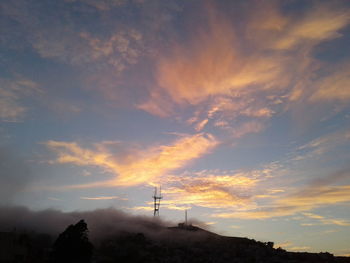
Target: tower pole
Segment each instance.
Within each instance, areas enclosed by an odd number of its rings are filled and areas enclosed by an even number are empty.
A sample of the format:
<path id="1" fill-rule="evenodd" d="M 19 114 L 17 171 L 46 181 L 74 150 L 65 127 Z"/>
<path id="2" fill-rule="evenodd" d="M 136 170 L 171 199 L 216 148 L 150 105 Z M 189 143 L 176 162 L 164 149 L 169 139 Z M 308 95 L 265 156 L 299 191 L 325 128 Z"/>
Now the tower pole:
<path id="1" fill-rule="evenodd" d="M 157 195 L 157 187 L 155 187 L 155 191 L 153 196 L 154 202 L 154 216 L 159 216 L 160 201 L 162 198 L 161 192 L 161 188 L 160 186 L 159 195 Z"/>

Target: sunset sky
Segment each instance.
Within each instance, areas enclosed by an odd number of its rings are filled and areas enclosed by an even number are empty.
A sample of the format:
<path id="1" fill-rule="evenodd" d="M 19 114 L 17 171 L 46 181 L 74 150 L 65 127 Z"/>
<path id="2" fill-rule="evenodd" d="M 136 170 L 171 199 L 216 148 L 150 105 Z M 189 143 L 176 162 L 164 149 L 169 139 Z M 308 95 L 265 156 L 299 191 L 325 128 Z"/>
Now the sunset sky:
<path id="1" fill-rule="evenodd" d="M 243 236 L 263 241 L 274 241 L 276 245 L 292 251 L 330 252 L 336 255 L 350 255 L 350 1 L 311 1 L 287 0 L 283 1 L 117 0 L 1 0 L 0 6 L 0 196 L 2 205 L 23 205 L 35 210 L 51 208 L 68 211 L 113 207 L 132 214 L 153 215 L 152 196 L 155 186 L 162 186 L 161 218 L 175 222 L 183 221 L 185 208 L 189 217 L 210 225 L 211 230 L 224 235 Z"/>

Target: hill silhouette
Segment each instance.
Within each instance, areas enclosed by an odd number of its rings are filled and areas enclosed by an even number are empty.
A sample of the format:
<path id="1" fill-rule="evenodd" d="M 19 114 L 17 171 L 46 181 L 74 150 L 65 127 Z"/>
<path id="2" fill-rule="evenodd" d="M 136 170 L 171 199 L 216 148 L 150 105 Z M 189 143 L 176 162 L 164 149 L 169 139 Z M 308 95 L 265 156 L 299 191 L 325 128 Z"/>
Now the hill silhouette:
<path id="1" fill-rule="evenodd" d="M 135 262 L 168 262 L 237 263 L 248 263 L 252 262 L 261 263 L 269 262 L 308 263 L 350 263 L 350 257 L 338 257 L 326 252 L 322 253 L 290 252 L 280 248 L 274 248 L 273 242 L 262 242 L 242 237 L 230 237 L 217 234 L 195 225 L 180 224 L 176 226 L 172 223 L 155 218 L 129 215 L 114 209 L 102 209 L 94 211 L 65 213 L 53 210 L 49 210 L 34 212 L 22 207 L 0 208 L 0 262 L 46 263 L 59 262 L 92 262 L 96 263 Z"/>
<path id="2" fill-rule="evenodd" d="M 289 252 L 280 248 L 275 249 L 272 242 L 261 242 L 246 238 L 222 236 L 196 226 L 180 224 L 178 227 L 167 227 L 168 234 L 160 239 L 153 239 L 141 233 L 121 233 L 121 235 L 111 238 L 102 242 L 95 255 L 97 262 L 105 263 L 114 262 L 176 262 L 227 263 L 248 263 L 252 262 L 271 263 L 313 263 L 350 262 L 350 258 L 344 257 L 336 257 L 329 253 L 321 253 Z"/>

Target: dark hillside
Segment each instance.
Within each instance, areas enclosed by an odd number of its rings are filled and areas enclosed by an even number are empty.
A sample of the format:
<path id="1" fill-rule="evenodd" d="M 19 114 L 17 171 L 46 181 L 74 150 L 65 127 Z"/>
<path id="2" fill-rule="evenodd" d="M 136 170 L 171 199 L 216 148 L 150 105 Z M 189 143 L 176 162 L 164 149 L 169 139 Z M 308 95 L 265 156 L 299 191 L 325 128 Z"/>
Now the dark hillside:
<path id="1" fill-rule="evenodd" d="M 301 262 L 314 263 L 350 262 L 350 259 L 345 257 L 335 257 L 329 253 L 306 253 L 288 252 L 280 248 L 275 249 L 272 242 L 265 243 L 246 238 L 221 236 L 195 226 L 183 226 L 168 228 L 166 232 L 163 232 L 161 237 L 157 239 L 150 238 L 141 233 L 125 233 L 105 241 L 100 244 L 95 252 L 95 260 L 99 263 L 126 262 L 176 262 L 226 263 L 230 262 L 235 263 L 256 262 L 267 263 L 280 262 L 297 263 Z"/>
<path id="2" fill-rule="evenodd" d="M 113 209 L 103 209 L 94 211 L 65 213 L 53 210 L 48 210 L 35 212 L 24 208 L 16 207 L 0 209 L 0 253 L 0 263 L 51 263 L 56 262 L 73 263 L 82 262 L 86 263 L 149 262 L 166 262 L 237 263 L 245 262 L 266 263 L 288 262 L 293 263 L 350 263 L 350 257 L 336 257 L 329 253 L 288 252 L 280 248 L 274 248 L 273 242 L 262 242 L 242 237 L 232 237 L 222 236 L 193 225 L 180 224 L 175 227 L 167 227 L 173 223 L 163 221 L 158 218 L 132 216 Z"/>

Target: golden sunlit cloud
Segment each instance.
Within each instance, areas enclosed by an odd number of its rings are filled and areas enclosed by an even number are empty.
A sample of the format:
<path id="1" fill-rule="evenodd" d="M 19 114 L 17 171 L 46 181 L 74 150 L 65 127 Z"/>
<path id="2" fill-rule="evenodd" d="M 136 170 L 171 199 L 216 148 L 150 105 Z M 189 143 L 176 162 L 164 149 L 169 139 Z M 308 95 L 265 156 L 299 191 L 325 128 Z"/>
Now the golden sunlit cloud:
<path id="1" fill-rule="evenodd" d="M 274 248 L 275 247 L 276 247 L 279 248 L 277 247 L 285 248 L 289 247 L 293 245 L 290 241 L 288 241 L 284 242 L 275 244 Z"/>
<path id="2" fill-rule="evenodd" d="M 303 189 L 287 195 L 282 195 L 277 199 L 270 199 L 273 201 L 266 205 L 262 205 L 257 209 L 243 211 L 227 212 L 214 214 L 213 217 L 226 218 L 264 219 L 274 217 L 289 216 L 297 213 L 310 211 L 316 208 L 332 205 L 350 203 L 350 185 L 331 185 L 337 182 L 350 177 L 349 171 L 345 170 L 321 179 L 316 179 Z M 334 219 L 335 220 L 322 218 L 315 215 L 313 218 L 326 222 L 334 224 L 345 224 L 348 222 L 345 221 Z M 308 213 L 309 217 L 314 214 Z"/>
<path id="3" fill-rule="evenodd" d="M 162 206 L 168 209 L 175 210 L 184 210 L 194 206 L 216 209 L 230 209 L 235 208 L 239 209 L 246 208 L 255 208 L 255 203 L 253 202 L 252 191 L 260 180 L 262 180 L 269 176 L 271 171 L 267 170 L 244 172 L 237 172 L 229 171 L 223 172 L 217 171 L 187 172 L 183 174 L 165 177 L 162 183 L 163 187 L 161 192 L 167 197 L 162 202 Z"/>
<path id="4" fill-rule="evenodd" d="M 311 249 L 311 247 L 307 246 L 297 246 L 291 242 L 290 241 L 286 241 L 286 242 L 274 244 L 276 245 L 274 247 L 278 248 L 279 247 L 292 251 L 303 251 Z"/>
<path id="5" fill-rule="evenodd" d="M 275 2 L 262 2 L 247 17 L 243 35 L 236 33 L 242 29 L 227 18 L 212 5 L 207 5 L 205 11 L 208 15 L 207 23 L 200 28 L 194 28 L 190 38 L 180 43 L 174 41 L 170 50 L 159 56 L 155 76 L 157 84 L 151 88 L 149 98 L 138 105 L 138 108 L 162 117 L 176 114 L 177 107 L 196 107 L 192 121 L 188 122 L 197 132 L 211 125 L 224 130 L 235 139 L 249 133 L 259 132 L 264 129 L 264 122 L 275 114 L 300 105 L 289 102 L 313 103 L 320 100 L 336 100 L 349 101 L 349 92 L 345 88 L 348 82 L 348 70 L 324 77 L 320 83 L 313 83 L 312 78 L 320 67 L 328 67 L 312 57 L 311 50 L 319 43 L 341 36 L 339 31 L 349 24 L 349 9 L 329 4 L 320 4 L 307 10 L 302 17 L 286 16 Z M 248 119 L 242 123 L 235 121 L 239 116 Z"/>
<path id="6" fill-rule="evenodd" d="M 138 210 L 149 211 L 153 211 L 154 209 L 151 205 L 149 206 L 138 206 L 130 208 L 128 209 L 133 210 L 140 211 Z"/>
<path id="7" fill-rule="evenodd" d="M 131 186 L 145 183 L 150 185 L 155 180 L 159 180 L 160 176 L 164 176 L 171 171 L 183 167 L 190 161 L 198 158 L 212 150 L 219 142 L 211 135 L 200 133 L 200 134 L 184 136 L 180 138 L 170 145 L 162 145 L 143 150 L 132 150 L 132 156 L 119 157 L 107 147 L 115 146 L 112 142 L 96 144 L 94 149 L 86 149 L 74 142 L 67 142 L 49 141 L 45 143 L 47 147 L 57 153 L 58 157 L 51 163 L 58 163 L 62 164 L 69 163 L 81 166 L 97 166 L 108 172 L 113 174 L 115 178 L 105 181 L 73 186 L 79 188 L 105 186 Z"/>
<path id="8" fill-rule="evenodd" d="M 338 37 L 341 35 L 337 31 L 344 27 L 348 24 L 350 19 L 350 15 L 349 10 L 345 9 L 335 8 L 330 5 L 319 5 L 319 6 L 310 11 L 304 18 L 300 19 L 294 24 L 290 25 L 285 35 L 278 40 L 276 44 L 276 48 L 285 49 L 290 49 L 295 47 L 306 42 L 310 42 L 307 44 L 317 44 L 322 41 Z"/>
<path id="9" fill-rule="evenodd" d="M 269 90 L 268 95 L 275 94 L 274 90 L 279 90 L 285 86 L 287 82 L 286 65 L 291 63 L 290 58 L 281 56 L 279 54 L 266 56 L 262 53 L 252 52 L 246 54 L 240 50 L 240 41 L 236 34 L 234 27 L 223 15 L 219 15 L 212 9 L 208 11 L 208 22 L 205 30 L 196 30 L 193 38 L 186 43 L 176 43 L 167 54 L 159 57 L 156 72 L 156 80 L 158 85 L 151 90 L 149 100 L 139 105 L 140 108 L 158 116 L 166 116 L 173 113 L 174 106 L 201 105 L 204 116 L 199 122 L 194 123 L 196 130 L 201 130 L 210 118 L 214 117 L 213 112 L 221 116 L 225 114 L 229 116 L 240 114 L 245 116 L 257 118 L 264 117 L 271 117 L 273 113 L 268 103 L 274 104 L 275 99 L 270 102 L 260 93 L 262 100 L 257 97 L 257 93 Z"/>
<path id="10" fill-rule="evenodd" d="M 327 218 L 323 216 L 312 213 L 303 213 L 303 215 L 309 218 L 318 220 L 319 221 L 323 224 L 329 225 L 328 224 L 343 226 L 350 226 L 350 222 L 347 220 L 331 218 Z"/>
<path id="11" fill-rule="evenodd" d="M 275 58 L 259 56 L 242 56 L 239 51 L 235 34 L 230 24 L 223 20 L 215 21 L 211 20 L 208 33 L 197 36 L 191 44 L 192 53 L 188 54 L 188 45 L 183 46 L 181 45 L 175 47 L 171 56 L 161 58 L 159 62 L 157 80 L 161 89 L 167 92 L 176 103 L 184 103 L 197 104 L 206 100 L 209 96 L 218 95 L 231 95 L 234 90 L 239 91 L 243 89 L 249 93 L 254 91 L 253 89 L 249 90 L 249 85 L 261 85 L 261 87 L 266 87 L 272 83 L 282 83 L 278 79 L 283 80 L 283 64 L 285 59 L 276 57 Z"/>
<path id="12" fill-rule="evenodd" d="M 292 247 L 288 247 L 288 250 L 295 251 L 300 251 L 298 252 L 303 251 L 308 251 L 312 248 L 309 246 L 296 246 Z"/>
<path id="13" fill-rule="evenodd" d="M 194 207 L 201 207 L 213 209 L 221 211 L 224 210 L 232 211 L 233 209 L 237 211 L 246 211 L 257 207 L 255 200 L 263 198 L 267 199 L 278 198 L 277 194 L 285 192 L 281 189 L 270 189 L 268 186 L 263 189 L 258 189 L 260 183 L 272 178 L 275 174 L 279 166 L 272 163 L 259 170 L 245 171 L 234 171 L 206 170 L 194 172 L 187 171 L 182 174 L 164 176 L 160 182 L 162 186 L 162 194 L 167 197 L 161 201 L 162 208 L 172 210 L 185 210 Z M 152 207 L 153 202 L 149 201 L 146 207 Z"/>

